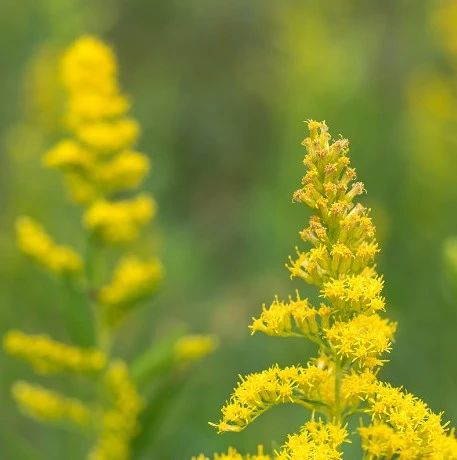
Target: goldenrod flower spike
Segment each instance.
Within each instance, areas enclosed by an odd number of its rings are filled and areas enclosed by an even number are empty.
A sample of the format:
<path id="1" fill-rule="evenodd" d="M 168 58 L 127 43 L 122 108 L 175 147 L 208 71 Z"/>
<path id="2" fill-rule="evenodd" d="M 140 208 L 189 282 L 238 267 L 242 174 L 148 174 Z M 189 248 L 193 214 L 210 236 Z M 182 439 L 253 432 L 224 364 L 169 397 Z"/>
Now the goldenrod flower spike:
<path id="1" fill-rule="evenodd" d="M 348 141 L 344 139 L 332 140 L 325 123 L 310 120 L 308 124 L 310 135 L 303 142 L 306 152 L 304 163 L 307 169 L 300 188 L 293 195 L 293 200 L 307 205 L 313 212 L 308 227 L 299 233 L 308 246 L 306 250 L 296 249 L 297 256 L 290 259 L 287 266 L 291 275 L 317 287 L 322 303 L 314 306 L 297 292 L 295 297 L 283 302 L 276 298 L 268 308 L 264 305 L 260 317 L 252 319 L 251 333 L 260 332 L 277 337 L 300 337 L 313 341 L 318 347 L 318 357 L 303 366 L 290 366 L 283 369 L 276 365 L 267 370 L 242 377 L 227 403 L 223 407 L 221 421 L 211 424 L 219 431 L 237 432 L 244 429 L 264 412 L 278 404 L 293 403 L 308 409 L 312 415 L 298 434 L 291 435 L 280 451 L 270 457 L 276 460 L 337 460 L 342 458 L 342 444 L 349 441 L 346 425 L 350 417 L 356 414 L 368 414 L 372 422 L 359 428 L 365 459 L 382 460 L 457 459 L 457 441 L 452 431 L 418 399 L 400 389 L 378 381 L 377 375 L 392 345 L 396 324 L 380 316 L 385 309 L 385 300 L 382 294 L 384 280 L 376 271 L 375 259 L 379 249 L 369 210 L 355 200 L 365 191 L 364 184 L 356 181 L 356 170 L 350 166 Z M 241 455 L 232 448 L 224 458 L 256 458 Z"/>
<path id="2" fill-rule="evenodd" d="M 83 257 L 70 247 L 57 244 L 41 225 L 28 217 L 19 218 L 16 225 L 18 246 L 23 253 L 61 278 L 61 287 L 72 291 L 68 300 L 81 296 L 81 302 L 64 305 L 68 323 L 78 327 L 68 329 L 77 343 L 90 341 L 81 334 L 77 320 L 83 312 L 76 309 L 84 304 L 92 320 L 92 347 L 80 347 L 59 342 L 44 334 L 29 334 L 16 330 L 7 331 L 2 342 L 6 352 L 29 363 L 35 372 L 42 374 L 68 373 L 83 378 L 88 387 L 84 394 L 92 395 L 87 403 L 44 388 L 19 381 L 12 386 L 12 395 L 23 413 L 42 422 L 66 423 L 74 427 L 87 429 L 94 440 L 86 460 L 130 460 L 140 456 L 143 443 L 139 434 L 140 429 L 149 430 L 155 416 L 155 402 L 161 399 L 165 381 L 172 386 L 180 385 L 181 378 L 171 379 L 214 350 L 218 344 L 216 338 L 209 335 L 166 335 L 162 342 L 152 344 L 129 364 L 113 356 L 112 343 L 124 320 L 140 302 L 152 297 L 165 273 L 158 258 L 146 253 L 140 258 L 121 247 L 137 240 L 142 229 L 154 218 L 157 208 L 156 202 L 148 193 L 136 192 L 150 169 L 149 157 L 134 147 L 140 131 L 138 123 L 129 116 L 130 103 L 119 87 L 116 57 L 112 50 L 98 38 L 86 36 L 75 41 L 63 54 L 60 64 L 60 74 L 66 94 L 65 117 L 66 135 L 46 152 L 43 158 L 43 166 L 59 171 L 63 176 L 71 199 L 82 207 L 82 228 L 86 244 Z M 110 246 L 117 260 L 107 257 Z M 143 409 L 146 415 L 141 427 L 139 420 Z M 266 459 L 259 450 L 258 460 Z"/>

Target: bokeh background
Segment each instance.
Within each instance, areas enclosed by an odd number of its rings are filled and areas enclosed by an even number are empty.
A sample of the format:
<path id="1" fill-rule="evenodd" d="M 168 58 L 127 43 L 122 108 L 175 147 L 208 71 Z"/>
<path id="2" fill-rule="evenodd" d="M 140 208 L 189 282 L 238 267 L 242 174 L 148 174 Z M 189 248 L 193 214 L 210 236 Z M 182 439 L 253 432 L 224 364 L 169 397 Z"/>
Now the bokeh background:
<path id="1" fill-rule="evenodd" d="M 147 438 L 147 447 L 140 458 L 167 460 L 185 459 L 199 452 L 225 449 L 229 444 L 251 452 L 258 443 L 281 443 L 286 433 L 295 431 L 306 414 L 300 408 L 284 406 L 271 411 L 240 434 L 217 435 L 206 422 L 215 420 L 239 373 L 258 371 L 276 362 L 282 365 L 301 363 L 315 351 L 301 340 L 249 336 L 248 321 L 276 294 L 284 297 L 300 285 L 289 281 L 284 262 L 299 242 L 298 233 L 309 217 L 304 207 L 290 203 L 302 173 L 304 119 L 325 119 L 336 137 L 340 133 L 351 140 L 353 162 L 369 192 L 364 201 L 373 211 L 382 246 L 379 269 L 385 276 L 389 315 L 400 322 L 396 342 L 381 376 L 423 397 L 435 411 L 446 411 L 446 418 L 457 425 L 457 295 L 444 275 L 442 249 L 444 240 L 457 232 L 457 1 L 401 0 L 368 1 L 254 0 L 1 0 L 0 13 L 0 334 L 13 326 L 66 339 L 59 286 L 18 254 L 14 241 L 14 219 L 21 213 L 40 219 L 63 241 L 79 242 L 78 211 L 67 203 L 57 174 L 42 169 L 39 158 L 59 134 L 61 95 L 57 89 L 55 54 L 82 33 L 96 33 L 117 49 L 123 89 L 134 99 L 133 113 L 143 126 L 140 149 L 151 155 L 154 167 L 147 185 L 160 204 L 160 214 L 142 244 L 156 245 L 168 273 L 160 294 L 130 320 L 117 344 L 118 354 L 128 357 L 183 324 L 189 331 L 218 334 L 221 343 L 217 352 L 199 364 Z M 86 443 L 74 434 L 35 423 L 19 414 L 8 393 L 12 380 L 29 376 L 26 366 L 0 355 L 0 458 L 18 460 L 82 459 Z M 301 293 L 313 295 L 305 286 Z"/>

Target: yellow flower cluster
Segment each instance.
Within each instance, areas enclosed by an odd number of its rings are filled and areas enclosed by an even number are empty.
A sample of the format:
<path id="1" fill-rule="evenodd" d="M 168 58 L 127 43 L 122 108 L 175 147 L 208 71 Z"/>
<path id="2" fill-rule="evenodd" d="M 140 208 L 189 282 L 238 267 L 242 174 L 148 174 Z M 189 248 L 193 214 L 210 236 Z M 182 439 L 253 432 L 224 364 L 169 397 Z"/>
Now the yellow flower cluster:
<path id="1" fill-rule="evenodd" d="M 111 396 L 112 402 L 111 406 L 103 411 L 99 437 L 96 445 L 89 455 L 88 460 L 126 460 L 130 459 L 130 441 L 137 432 L 139 427 L 137 419 L 142 407 L 142 402 L 134 385 L 130 380 L 126 364 L 119 360 L 112 362 L 105 376 L 104 387 Z"/>
<path id="2" fill-rule="evenodd" d="M 243 455 L 237 452 L 237 450 L 233 448 L 229 448 L 226 453 L 215 453 L 212 460 L 272 460 L 272 457 L 264 453 L 264 448 L 260 445 L 257 449 L 257 453 L 252 455 L 251 454 Z M 192 457 L 192 460 L 211 460 L 206 455 L 201 454 L 195 457 Z"/>
<path id="3" fill-rule="evenodd" d="M 213 352 L 217 346 L 217 341 L 215 337 L 210 335 L 186 335 L 178 339 L 174 345 L 175 358 L 177 362 L 184 362 L 184 363 L 196 361 Z"/>
<path id="4" fill-rule="evenodd" d="M 5 335 L 3 344 L 6 352 L 17 357 L 28 361 L 38 373 L 45 374 L 67 371 L 78 373 L 88 373 L 101 371 L 106 366 L 106 357 L 104 353 L 96 349 L 83 349 L 61 343 L 53 340 L 46 335 L 29 335 L 17 330 L 11 330 Z"/>
<path id="5" fill-rule="evenodd" d="M 341 426 L 333 424 L 327 424 L 321 421 L 311 420 L 304 425 L 298 434 L 290 435 L 287 441 L 279 454 L 275 455 L 275 460 L 296 460 L 301 459 L 308 460 L 338 460 L 342 458 L 342 454 L 339 449 L 346 439 L 348 434 L 345 428 Z"/>
<path id="6" fill-rule="evenodd" d="M 312 307 L 308 299 L 301 299 L 297 291 L 296 300 L 294 300 L 290 297 L 288 302 L 282 302 L 276 297 L 272 304 L 267 308 L 264 304 L 262 312 L 259 318 L 253 318 L 253 322 L 249 327 L 253 334 L 258 331 L 273 336 L 305 336 L 314 341 L 319 341 L 320 339 L 318 334 L 320 329 L 329 327 L 329 318 L 331 313 L 331 309 L 322 303 L 319 309 Z"/>
<path id="7" fill-rule="evenodd" d="M 117 80 L 117 69 L 115 56 L 111 49 L 100 41 L 92 37 L 82 37 L 73 44 L 62 58 L 61 68 L 62 80 L 70 96 L 69 107 L 73 109 L 69 111 L 70 124 L 75 125 L 90 120 L 120 116 L 129 108 L 129 103 L 119 92 Z"/>
<path id="8" fill-rule="evenodd" d="M 365 268 L 361 274 L 342 278 L 333 278 L 323 284 L 321 291 L 321 296 L 331 301 L 333 306 L 334 310 L 343 313 L 350 313 L 355 311 L 358 313 L 371 313 L 385 309 L 385 300 L 381 294 L 383 287 L 383 281 L 382 276 L 378 276 L 372 268 Z"/>
<path id="9" fill-rule="evenodd" d="M 362 314 L 347 322 L 336 322 L 329 329 L 325 330 L 325 337 L 331 349 L 335 350 L 341 359 L 343 367 L 355 364 L 362 368 L 371 368 L 382 365 L 384 362 L 377 357 L 390 350 L 391 341 L 396 328 L 396 324 L 391 323 L 375 314 L 369 316 Z"/>
<path id="10" fill-rule="evenodd" d="M 13 386 L 12 390 L 13 396 L 19 406 L 26 414 L 30 416 L 46 422 L 67 422 L 81 426 L 87 426 L 91 424 L 92 414 L 90 409 L 80 401 L 76 399 L 65 397 L 53 391 L 47 390 L 39 386 L 29 384 L 25 382 L 16 382 Z"/>
<path id="11" fill-rule="evenodd" d="M 378 383 L 373 385 L 371 393 L 367 391 L 368 407 L 365 411 L 371 416 L 372 424 L 368 426 L 363 426 L 358 429 L 362 439 L 363 447 L 367 454 L 369 459 L 375 460 L 399 458 L 403 459 L 457 459 L 457 440 L 442 422 L 440 414 L 435 414 L 430 411 L 425 403 L 412 395 L 387 384 Z"/>
<path id="12" fill-rule="evenodd" d="M 114 199 L 117 193 L 133 189 L 139 186 L 149 170 L 149 159 L 145 154 L 135 151 L 134 147 L 140 130 L 137 122 L 125 115 L 130 105 L 126 97 L 121 94 L 117 79 L 117 65 L 115 55 L 109 47 L 94 37 L 85 36 L 76 41 L 66 52 L 61 61 L 61 77 L 68 96 L 66 119 L 71 136 L 62 140 L 47 152 L 44 158 L 44 165 L 62 171 L 74 201 L 85 204 L 88 208 L 84 217 L 86 227 L 108 243 L 119 243 L 129 241 L 137 237 L 140 228 L 153 218 L 155 211 L 155 203 L 149 196 L 141 195 L 135 198 L 121 201 Z"/>
<path id="13" fill-rule="evenodd" d="M 290 259 L 288 267 L 291 275 L 317 287 L 319 294 L 326 301 L 316 308 L 298 294 L 285 303 L 276 298 L 268 308 L 264 305 L 260 318 L 254 318 L 250 328 L 252 333 L 259 331 L 271 336 L 302 336 L 318 344 L 319 354 L 306 367 L 293 366 L 282 369 L 276 365 L 267 370 L 243 377 L 222 409 L 222 419 L 214 425 L 220 431 L 238 432 L 274 405 L 285 403 L 298 404 L 311 411 L 313 416 L 299 434 L 291 435 L 281 451 L 273 457 L 277 460 L 318 460 L 342 458 L 341 444 L 347 439 L 346 425 L 350 416 L 362 413 L 371 414 L 372 424 L 360 427 L 365 458 L 374 460 L 415 459 L 457 459 L 457 442 L 452 431 L 448 431 L 440 416 L 434 414 L 418 399 L 378 381 L 377 370 L 386 361 L 383 357 L 390 349 L 396 325 L 378 314 L 386 307 L 382 294 L 383 278 L 376 273 L 375 257 L 379 250 L 369 209 L 353 200 L 365 190 L 361 182 L 354 183 L 356 172 L 350 165 L 347 139 L 332 141 L 325 122 L 308 121 L 310 136 L 303 141 L 306 151 L 304 163 L 308 170 L 302 181 L 302 187 L 294 193 L 294 200 L 304 203 L 314 211 L 308 227 L 299 234 L 311 247 L 304 251 L 297 250 L 297 259 Z M 245 458 L 234 451 L 229 451 L 229 458 Z M 315 422 L 315 413 L 319 413 L 325 418 Z"/>
<path id="14" fill-rule="evenodd" d="M 22 217 L 17 220 L 16 227 L 17 242 L 21 251 L 36 262 L 42 265 L 51 271 L 58 274 L 73 275 L 79 273 L 82 269 L 82 261 L 79 255 L 71 248 L 67 246 L 57 245 L 47 233 L 41 225 L 27 217 Z"/>
<path id="15" fill-rule="evenodd" d="M 258 446 L 258 450 L 256 454 L 252 455 L 243 455 L 239 453 L 233 448 L 229 448 L 227 453 L 218 454 L 214 454 L 213 459 L 216 460 L 340 460 L 342 455 L 339 449 L 342 443 L 346 441 L 348 435 L 345 428 L 334 424 L 327 424 L 321 421 L 311 420 L 304 425 L 298 434 L 289 435 L 287 442 L 283 445 L 280 451 L 271 456 L 264 453 L 263 446 Z M 193 460 L 211 460 L 202 454 L 191 459 Z"/>
<path id="16" fill-rule="evenodd" d="M 102 193 L 110 194 L 127 189 L 132 189 L 137 187 L 149 169 L 149 160 L 147 156 L 141 153 L 130 150 L 126 150 L 113 157 L 108 158 L 104 161 L 103 166 L 95 164 L 95 159 L 90 154 L 88 150 L 84 148 L 75 141 L 70 139 L 65 139 L 48 151 L 44 159 L 45 165 L 51 168 L 62 170 L 67 174 L 67 178 L 70 183 L 75 185 L 74 188 L 78 191 L 78 186 L 82 186 L 84 182 L 78 179 L 78 173 L 86 175 L 90 175 L 93 182 L 98 184 L 98 187 Z M 84 196 L 90 196 L 90 187 L 86 187 L 84 192 L 76 195 L 81 197 L 78 201 L 85 201 Z"/>
<path id="17" fill-rule="evenodd" d="M 276 404 L 293 403 L 309 408 L 318 407 L 328 407 L 333 398 L 333 388 L 330 370 L 311 365 L 305 368 L 298 366 L 293 366 L 282 369 L 275 365 L 267 370 L 257 373 L 250 374 L 241 378 L 230 399 L 222 409 L 223 420 L 216 424 L 210 424 L 218 428 L 219 432 L 226 431 L 239 432 L 264 412 Z"/>
<path id="18" fill-rule="evenodd" d="M 154 292 L 163 275 L 163 269 L 161 264 L 155 259 L 148 261 L 142 261 L 135 256 L 126 256 L 120 261 L 115 269 L 111 282 L 100 289 L 98 299 L 103 309 L 105 318 L 111 325 L 122 319 L 132 305 L 146 296 Z"/>
<path id="19" fill-rule="evenodd" d="M 94 232 L 103 240 L 110 243 L 121 243 L 130 241 L 137 238 L 140 228 L 150 220 L 155 213 L 156 207 L 154 200 L 146 195 L 142 194 L 132 199 L 126 200 L 112 201 L 100 200 L 93 203 L 88 209 L 85 215 L 84 222 L 85 226 L 90 230 Z"/>

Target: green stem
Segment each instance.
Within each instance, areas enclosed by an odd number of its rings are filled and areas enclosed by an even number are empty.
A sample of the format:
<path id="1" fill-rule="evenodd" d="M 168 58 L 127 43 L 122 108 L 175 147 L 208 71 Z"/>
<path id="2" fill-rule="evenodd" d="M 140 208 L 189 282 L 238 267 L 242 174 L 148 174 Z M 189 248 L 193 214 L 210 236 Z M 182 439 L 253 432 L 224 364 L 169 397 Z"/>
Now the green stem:
<path id="1" fill-rule="evenodd" d="M 97 347 L 108 355 L 110 352 L 112 337 L 111 330 L 104 322 L 101 309 L 96 299 L 97 291 L 101 282 L 101 261 L 99 244 L 89 235 L 87 240 L 86 253 L 86 282 L 87 300 L 93 317 L 94 327 L 94 342 Z"/>

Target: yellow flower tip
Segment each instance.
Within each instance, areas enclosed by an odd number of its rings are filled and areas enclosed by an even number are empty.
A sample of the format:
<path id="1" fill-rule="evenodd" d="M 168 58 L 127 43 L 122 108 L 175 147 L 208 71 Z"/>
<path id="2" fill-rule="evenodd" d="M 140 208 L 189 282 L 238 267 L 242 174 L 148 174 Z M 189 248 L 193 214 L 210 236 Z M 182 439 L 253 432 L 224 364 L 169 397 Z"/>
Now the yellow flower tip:
<path id="1" fill-rule="evenodd" d="M 107 45 L 97 38 L 92 36 L 83 36 L 75 41 L 66 51 L 62 57 L 61 64 L 61 75 L 63 83 L 69 91 L 88 90 L 88 89 L 105 92 L 112 92 L 115 88 L 115 81 L 117 70 L 117 65 L 115 55 Z"/>
<path id="2" fill-rule="evenodd" d="M 61 61 L 61 78 L 67 93 L 67 102 L 65 119 L 72 136 L 60 142 L 46 154 L 43 160 L 45 166 L 61 170 L 64 174 L 65 180 L 70 192 L 70 198 L 77 203 L 89 205 L 106 199 L 116 193 L 136 188 L 142 181 L 149 170 L 149 160 L 147 156 L 133 149 L 140 132 L 140 125 L 126 113 L 131 105 L 128 100 L 120 91 L 117 79 L 117 65 L 115 56 L 111 48 L 95 37 L 84 36 L 74 42 L 63 55 Z"/>
<path id="3" fill-rule="evenodd" d="M 189 362 L 196 361 L 212 353 L 218 347 L 218 341 L 216 337 L 211 335 L 187 335 L 179 338 L 175 344 L 175 357 L 178 362 Z"/>
<path id="4" fill-rule="evenodd" d="M 209 425 L 217 429 L 218 434 L 220 434 L 224 432 L 240 432 L 242 429 L 242 427 L 236 425 L 232 425 L 222 421 L 218 422 L 219 423 L 208 422 Z"/>
<path id="5" fill-rule="evenodd" d="M 62 245 L 57 245 L 40 224 L 27 217 L 19 217 L 16 222 L 16 236 L 19 249 L 26 255 L 42 266 L 57 274 L 66 275 L 77 275 L 82 269 L 82 259 L 72 248 Z"/>
<path id="6" fill-rule="evenodd" d="M 319 131 L 323 132 L 328 131 L 328 128 L 325 122 L 325 121 L 320 122 L 310 119 L 306 121 L 306 123 L 311 137 L 315 137 L 317 136 Z"/>

